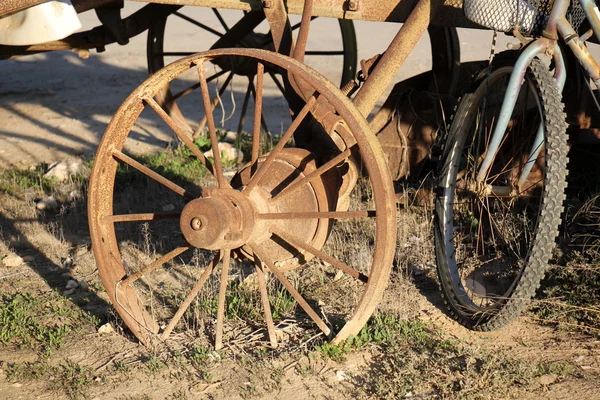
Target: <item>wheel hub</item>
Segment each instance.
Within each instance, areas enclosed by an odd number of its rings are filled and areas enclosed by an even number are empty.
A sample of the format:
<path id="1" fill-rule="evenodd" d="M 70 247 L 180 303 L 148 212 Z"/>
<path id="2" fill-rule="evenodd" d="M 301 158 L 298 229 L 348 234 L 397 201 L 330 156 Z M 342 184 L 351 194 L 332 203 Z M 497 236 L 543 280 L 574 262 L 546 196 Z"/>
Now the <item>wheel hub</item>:
<path id="1" fill-rule="evenodd" d="M 186 240 L 193 246 L 210 250 L 238 248 L 250 238 L 255 222 L 255 212 L 253 206 L 246 196 L 237 190 L 227 189 L 204 190 L 202 197 L 191 201 L 184 207 L 180 219 L 180 228 Z"/>

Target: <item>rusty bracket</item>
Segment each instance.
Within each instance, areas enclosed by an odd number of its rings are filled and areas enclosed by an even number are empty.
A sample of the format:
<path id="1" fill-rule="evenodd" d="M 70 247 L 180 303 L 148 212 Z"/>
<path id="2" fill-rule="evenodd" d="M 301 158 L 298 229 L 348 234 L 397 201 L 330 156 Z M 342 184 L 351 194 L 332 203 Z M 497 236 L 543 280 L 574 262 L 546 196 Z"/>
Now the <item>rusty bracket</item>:
<path id="1" fill-rule="evenodd" d="M 369 76 L 371 72 L 377 64 L 381 58 L 382 54 L 377 54 L 369 59 L 364 59 L 360 61 L 361 69 L 357 74 L 357 78 L 359 82 L 364 82 Z"/>
<path id="2" fill-rule="evenodd" d="M 345 5 L 346 5 L 345 10 L 348 11 L 354 12 L 359 10 L 359 0 L 348 0 Z"/>

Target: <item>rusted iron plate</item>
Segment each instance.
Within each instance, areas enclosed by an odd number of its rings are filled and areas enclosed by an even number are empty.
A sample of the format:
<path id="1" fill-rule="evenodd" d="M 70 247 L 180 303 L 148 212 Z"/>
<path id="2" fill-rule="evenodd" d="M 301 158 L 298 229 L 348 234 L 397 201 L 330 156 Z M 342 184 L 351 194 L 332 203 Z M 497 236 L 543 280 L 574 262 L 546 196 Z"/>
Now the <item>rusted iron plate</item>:
<path id="1" fill-rule="evenodd" d="M 409 14 L 416 4 L 418 0 L 398 0 L 394 1 L 380 0 L 376 1 L 368 0 L 315 0 L 313 4 L 312 16 L 316 16 L 343 19 L 394 22 L 405 22 Z M 432 0 L 433 4 L 442 6 L 442 12 L 438 13 L 430 22 L 434 25 L 473 28 L 482 28 L 465 18 L 461 0 Z M 262 9 L 264 1 L 256 0 L 152 0 L 153 3 L 184 5 L 233 9 L 241 10 Z M 288 14 L 302 15 L 305 0 L 289 0 L 286 2 Z M 356 11 L 349 11 L 349 3 L 356 3 Z M 147 0 L 133 0 L 147 2 Z"/>

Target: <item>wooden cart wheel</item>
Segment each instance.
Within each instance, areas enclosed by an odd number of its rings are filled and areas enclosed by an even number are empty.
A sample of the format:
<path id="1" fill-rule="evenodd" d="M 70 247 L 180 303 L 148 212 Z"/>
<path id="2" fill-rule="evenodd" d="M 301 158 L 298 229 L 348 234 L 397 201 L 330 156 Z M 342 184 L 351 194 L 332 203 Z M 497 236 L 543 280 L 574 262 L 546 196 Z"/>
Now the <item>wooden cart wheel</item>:
<path id="1" fill-rule="evenodd" d="M 231 16 L 236 11 L 213 9 L 211 13 L 206 9 L 200 9 L 196 7 L 186 7 L 178 9 L 168 17 L 153 24 L 148 30 L 147 49 L 147 60 L 149 73 L 153 74 L 168 64 L 180 58 L 213 48 L 213 42 L 195 42 L 186 37 L 185 38 L 170 36 L 170 27 L 176 24 L 186 24 L 212 36 L 215 41 L 223 37 L 234 25 Z M 357 62 L 357 42 L 354 26 L 352 20 L 338 20 L 340 30 L 339 34 L 332 32 L 327 37 L 334 38 L 336 43 L 324 50 L 311 49 L 309 40 L 309 47 L 306 52 L 305 62 L 311 66 L 311 59 L 327 56 L 329 62 L 339 62 L 341 69 L 340 88 L 355 77 Z M 235 47 L 254 48 L 273 50 L 273 43 L 272 38 L 264 23 L 247 36 L 239 39 Z M 178 101 L 182 95 L 181 91 L 175 91 L 166 86 L 157 93 L 158 104 L 164 105 L 170 115 L 176 119 L 180 119 L 182 114 L 178 106 Z M 269 78 L 275 80 L 279 88 L 283 91 L 283 84 L 277 76 L 278 70 L 267 67 Z M 226 90 L 229 80 L 225 77 L 224 82 L 221 86 L 221 94 Z M 292 32 L 296 32 L 301 24 L 297 23 L 291 26 Z M 248 95 L 252 93 L 250 85 L 247 89 Z M 245 14 L 238 12 L 240 18 Z"/>
<path id="2" fill-rule="evenodd" d="M 312 320 L 322 333 L 338 342 L 359 331 L 377 306 L 390 274 L 396 241 L 396 217 L 392 183 L 382 150 L 363 117 L 335 85 L 307 66 L 285 56 L 263 50 L 235 48 L 209 51 L 179 60 L 153 75 L 129 96 L 112 119 L 98 149 L 90 181 L 89 218 L 93 247 L 103 285 L 116 309 L 131 331 L 145 344 L 168 337 L 173 331 L 204 330 L 219 349 L 242 317 L 230 310 L 241 301 L 234 293 L 243 285 L 255 295 L 243 300 L 254 311 L 261 309 L 271 344 L 277 344 L 277 325 L 283 318 L 300 322 Z M 188 71 L 194 72 L 202 95 L 197 108 L 210 109 L 208 76 L 221 61 L 233 57 L 246 64 L 254 63 L 256 70 L 253 133 L 235 141 L 241 151 L 239 160 L 230 160 L 222 154 L 212 112 L 206 113 L 212 156 L 206 157 L 190 139 L 191 128 L 171 118 L 154 99 L 158 89 Z M 263 100 L 267 101 L 265 75 L 266 65 L 273 65 L 305 81 L 315 92 L 293 122 L 283 131 L 270 151 L 262 145 L 261 123 Z M 128 153 L 128 140 L 141 113 L 156 113 L 185 144 L 189 163 L 151 168 L 145 160 Z M 319 153 L 292 146 L 294 135 L 310 133 L 313 143 L 320 140 Z M 282 309 L 277 303 L 282 297 L 296 302 L 292 309 Z M 354 166 L 359 164 L 366 172 L 360 175 Z M 249 270 L 256 271 L 242 283 Z M 315 119 L 325 115 L 323 125 Z"/>

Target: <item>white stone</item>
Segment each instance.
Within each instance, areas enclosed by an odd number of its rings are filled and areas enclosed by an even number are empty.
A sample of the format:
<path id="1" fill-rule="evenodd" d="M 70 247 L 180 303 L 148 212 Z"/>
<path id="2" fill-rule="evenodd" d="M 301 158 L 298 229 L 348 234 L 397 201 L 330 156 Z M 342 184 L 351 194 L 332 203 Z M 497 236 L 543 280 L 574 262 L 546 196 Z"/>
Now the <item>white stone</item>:
<path id="1" fill-rule="evenodd" d="M 234 143 L 237 139 L 237 132 L 231 131 L 227 131 L 225 135 L 221 140 L 224 142 L 230 143 Z"/>
<path id="2" fill-rule="evenodd" d="M 345 371 L 341 370 L 337 370 L 339 371 L 336 371 L 336 378 L 338 381 L 342 381 L 347 379 L 347 375 Z"/>
<path id="3" fill-rule="evenodd" d="M 2 259 L 2 263 L 7 267 L 16 267 L 21 265 L 24 264 L 24 259 L 21 257 L 17 255 L 9 255 Z"/>
<path id="4" fill-rule="evenodd" d="M 219 142 L 218 145 L 219 150 L 223 159 L 228 160 L 234 161 L 237 163 L 241 163 L 243 160 L 243 152 L 239 149 L 233 146 L 232 144 L 223 142 Z M 204 153 L 204 157 L 213 157 L 212 149 Z"/>
<path id="5" fill-rule="evenodd" d="M 175 210 L 175 206 L 172 204 L 168 204 L 162 207 L 163 211 L 168 212 L 174 211 Z"/>
<path id="6" fill-rule="evenodd" d="M 43 177 L 50 178 L 54 178 L 60 182 L 66 181 L 70 176 L 75 175 L 82 172 L 84 168 L 83 162 L 78 159 L 73 159 L 65 161 L 52 163 L 49 167 L 48 171 Z"/>
<path id="7" fill-rule="evenodd" d="M 36 203 L 36 208 L 39 210 L 53 210 L 57 208 L 58 204 L 56 200 L 53 196 L 50 196 L 40 200 Z"/>
<path id="8" fill-rule="evenodd" d="M 114 331 L 114 329 L 111 323 L 106 323 L 98 328 L 98 333 L 102 334 L 106 334 L 113 333 Z"/>

